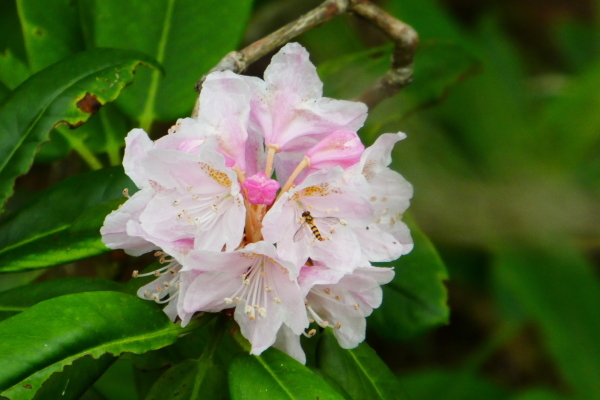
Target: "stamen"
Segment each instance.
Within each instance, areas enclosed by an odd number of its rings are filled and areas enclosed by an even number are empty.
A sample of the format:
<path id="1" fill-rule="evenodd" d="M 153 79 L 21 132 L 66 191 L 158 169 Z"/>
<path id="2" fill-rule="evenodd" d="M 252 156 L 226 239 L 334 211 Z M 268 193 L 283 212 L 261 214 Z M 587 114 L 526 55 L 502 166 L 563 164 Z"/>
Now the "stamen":
<path id="1" fill-rule="evenodd" d="M 335 328 L 340 329 L 342 325 L 342 324 L 341 322 L 337 322 L 335 326 Z"/>
<path id="2" fill-rule="evenodd" d="M 225 299 L 224 297 L 224 302 L 227 304 L 232 304 L 233 302 L 234 301 L 230 298 L 226 297 Z"/>
<path id="3" fill-rule="evenodd" d="M 303 170 L 311 165 L 310 162 L 309 158 L 305 156 L 303 159 L 292 173 L 283 187 L 276 200 L 280 198 L 282 194 L 286 192 L 291 188 L 294 183 L 294 181 Z"/>
<path id="4" fill-rule="evenodd" d="M 127 198 L 131 198 L 130 194 L 129 196 L 129 192 L 128 188 L 124 188 L 122 192 L 125 197 Z"/>
<path id="5" fill-rule="evenodd" d="M 173 201 L 172 205 L 175 206 L 179 205 L 180 203 L 180 201 L 178 200 L 174 200 L 176 201 Z"/>
<path id="6" fill-rule="evenodd" d="M 354 307 L 355 310 L 359 310 L 359 305 L 357 304 L 355 304 Z"/>
<path id="7" fill-rule="evenodd" d="M 326 288 L 325 290 L 324 288 L 324 292 L 328 295 L 332 294 L 331 293 L 331 292 L 330 288 Z"/>
<path id="8" fill-rule="evenodd" d="M 303 335 L 308 338 L 309 338 L 313 337 L 316 333 L 316 329 L 311 329 L 311 330 L 307 332 L 303 332 Z"/>
<path id="9" fill-rule="evenodd" d="M 266 146 L 267 148 L 267 157 L 265 171 L 265 177 L 270 178 L 272 174 L 273 168 L 274 157 L 275 155 L 279 150 L 279 146 L 278 146 L 274 144 L 270 144 Z"/>

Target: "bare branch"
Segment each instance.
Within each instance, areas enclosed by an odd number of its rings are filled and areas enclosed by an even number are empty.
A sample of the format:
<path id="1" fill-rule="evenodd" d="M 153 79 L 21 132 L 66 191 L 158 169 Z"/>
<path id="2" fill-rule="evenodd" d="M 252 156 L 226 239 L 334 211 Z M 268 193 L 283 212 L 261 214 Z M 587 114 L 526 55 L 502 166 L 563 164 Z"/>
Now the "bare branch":
<path id="1" fill-rule="evenodd" d="M 240 74 L 250 65 L 259 59 L 303 33 L 322 24 L 339 15 L 348 12 L 366 20 L 381 29 L 395 44 L 391 69 L 362 95 L 357 100 L 364 102 L 370 109 L 387 97 L 394 95 L 412 81 L 412 64 L 418 41 L 418 35 L 411 27 L 391 16 L 378 7 L 366 0 L 327 0 L 316 8 L 292 22 L 241 50 L 230 52 L 212 69 L 197 82 L 196 89 L 199 93 L 206 76 L 212 72 L 229 70 Z M 191 117 L 197 117 L 199 113 L 199 102 L 198 99 Z"/>
<path id="2" fill-rule="evenodd" d="M 366 0 L 350 0 L 349 11 L 361 18 L 365 19 L 382 30 L 393 42 L 395 46 L 391 62 L 391 69 L 373 85 L 357 98 L 357 100 L 365 103 L 370 109 L 386 98 L 393 96 L 412 81 L 413 62 L 418 43 L 418 35 L 414 29 L 408 25 L 391 16 L 375 5 Z"/>

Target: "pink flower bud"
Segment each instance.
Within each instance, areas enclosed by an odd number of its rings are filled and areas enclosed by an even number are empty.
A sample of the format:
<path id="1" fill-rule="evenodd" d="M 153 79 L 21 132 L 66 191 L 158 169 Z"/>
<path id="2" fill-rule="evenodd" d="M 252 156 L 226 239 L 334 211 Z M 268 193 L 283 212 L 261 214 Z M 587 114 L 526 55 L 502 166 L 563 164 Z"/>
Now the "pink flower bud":
<path id="1" fill-rule="evenodd" d="M 249 202 L 252 204 L 260 204 L 271 205 L 275 200 L 277 192 L 281 185 L 275 180 L 267 178 L 263 172 L 258 172 L 258 173 L 248 178 L 244 181 L 243 186 L 246 190 Z"/>
<path id="2" fill-rule="evenodd" d="M 358 162 L 365 148 L 357 134 L 354 132 L 346 130 L 339 130 L 330 134 L 321 140 L 306 153 L 306 157 L 310 160 L 311 168 L 316 169 L 320 169 L 337 166 L 341 166 L 345 169 Z"/>

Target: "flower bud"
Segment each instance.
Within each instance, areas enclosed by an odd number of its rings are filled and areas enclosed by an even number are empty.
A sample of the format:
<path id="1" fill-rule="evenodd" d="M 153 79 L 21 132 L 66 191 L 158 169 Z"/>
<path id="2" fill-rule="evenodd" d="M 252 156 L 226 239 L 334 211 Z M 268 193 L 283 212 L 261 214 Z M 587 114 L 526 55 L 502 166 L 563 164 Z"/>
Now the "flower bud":
<path id="1" fill-rule="evenodd" d="M 270 205 L 274 202 L 277 192 L 281 185 L 275 180 L 267 178 L 263 172 L 258 172 L 258 173 L 248 178 L 244 181 L 243 186 L 246 190 L 248 201 L 252 204 L 261 204 Z"/>

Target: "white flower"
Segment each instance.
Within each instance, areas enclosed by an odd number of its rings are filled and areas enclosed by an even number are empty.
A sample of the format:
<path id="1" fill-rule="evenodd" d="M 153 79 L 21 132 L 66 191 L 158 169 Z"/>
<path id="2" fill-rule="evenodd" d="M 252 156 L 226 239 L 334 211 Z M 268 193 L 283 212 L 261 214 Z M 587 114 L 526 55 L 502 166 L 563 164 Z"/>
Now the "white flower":
<path id="1" fill-rule="evenodd" d="M 216 312 L 235 307 L 234 317 L 252 347 L 251 354 L 259 354 L 270 346 L 281 348 L 301 362 L 306 360 L 298 339 L 312 321 L 325 328 L 333 328 L 342 348 L 352 348 L 365 339 L 366 318 L 381 302 L 381 285 L 392 280 L 393 270 L 371 266 L 370 262 L 393 260 L 412 249 L 410 234 L 401 219 L 412 195 L 412 186 L 390 168 L 392 146 L 404 135 L 384 135 L 366 150 L 356 133 L 367 117 L 365 104 L 322 98 L 322 85 L 304 47 L 289 43 L 273 58 L 263 80 L 227 72 L 212 72 L 203 83 L 198 119 L 182 119 L 162 138 L 154 142 L 139 128 L 128 134 L 123 167 L 139 189 L 121 208 L 108 215 L 101 231 L 105 245 L 136 255 L 155 250 L 165 266 L 149 274 L 158 278 L 139 289 L 138 296 L 164 304 L 168 316 L 186 325 L 196 312 Z"/>

